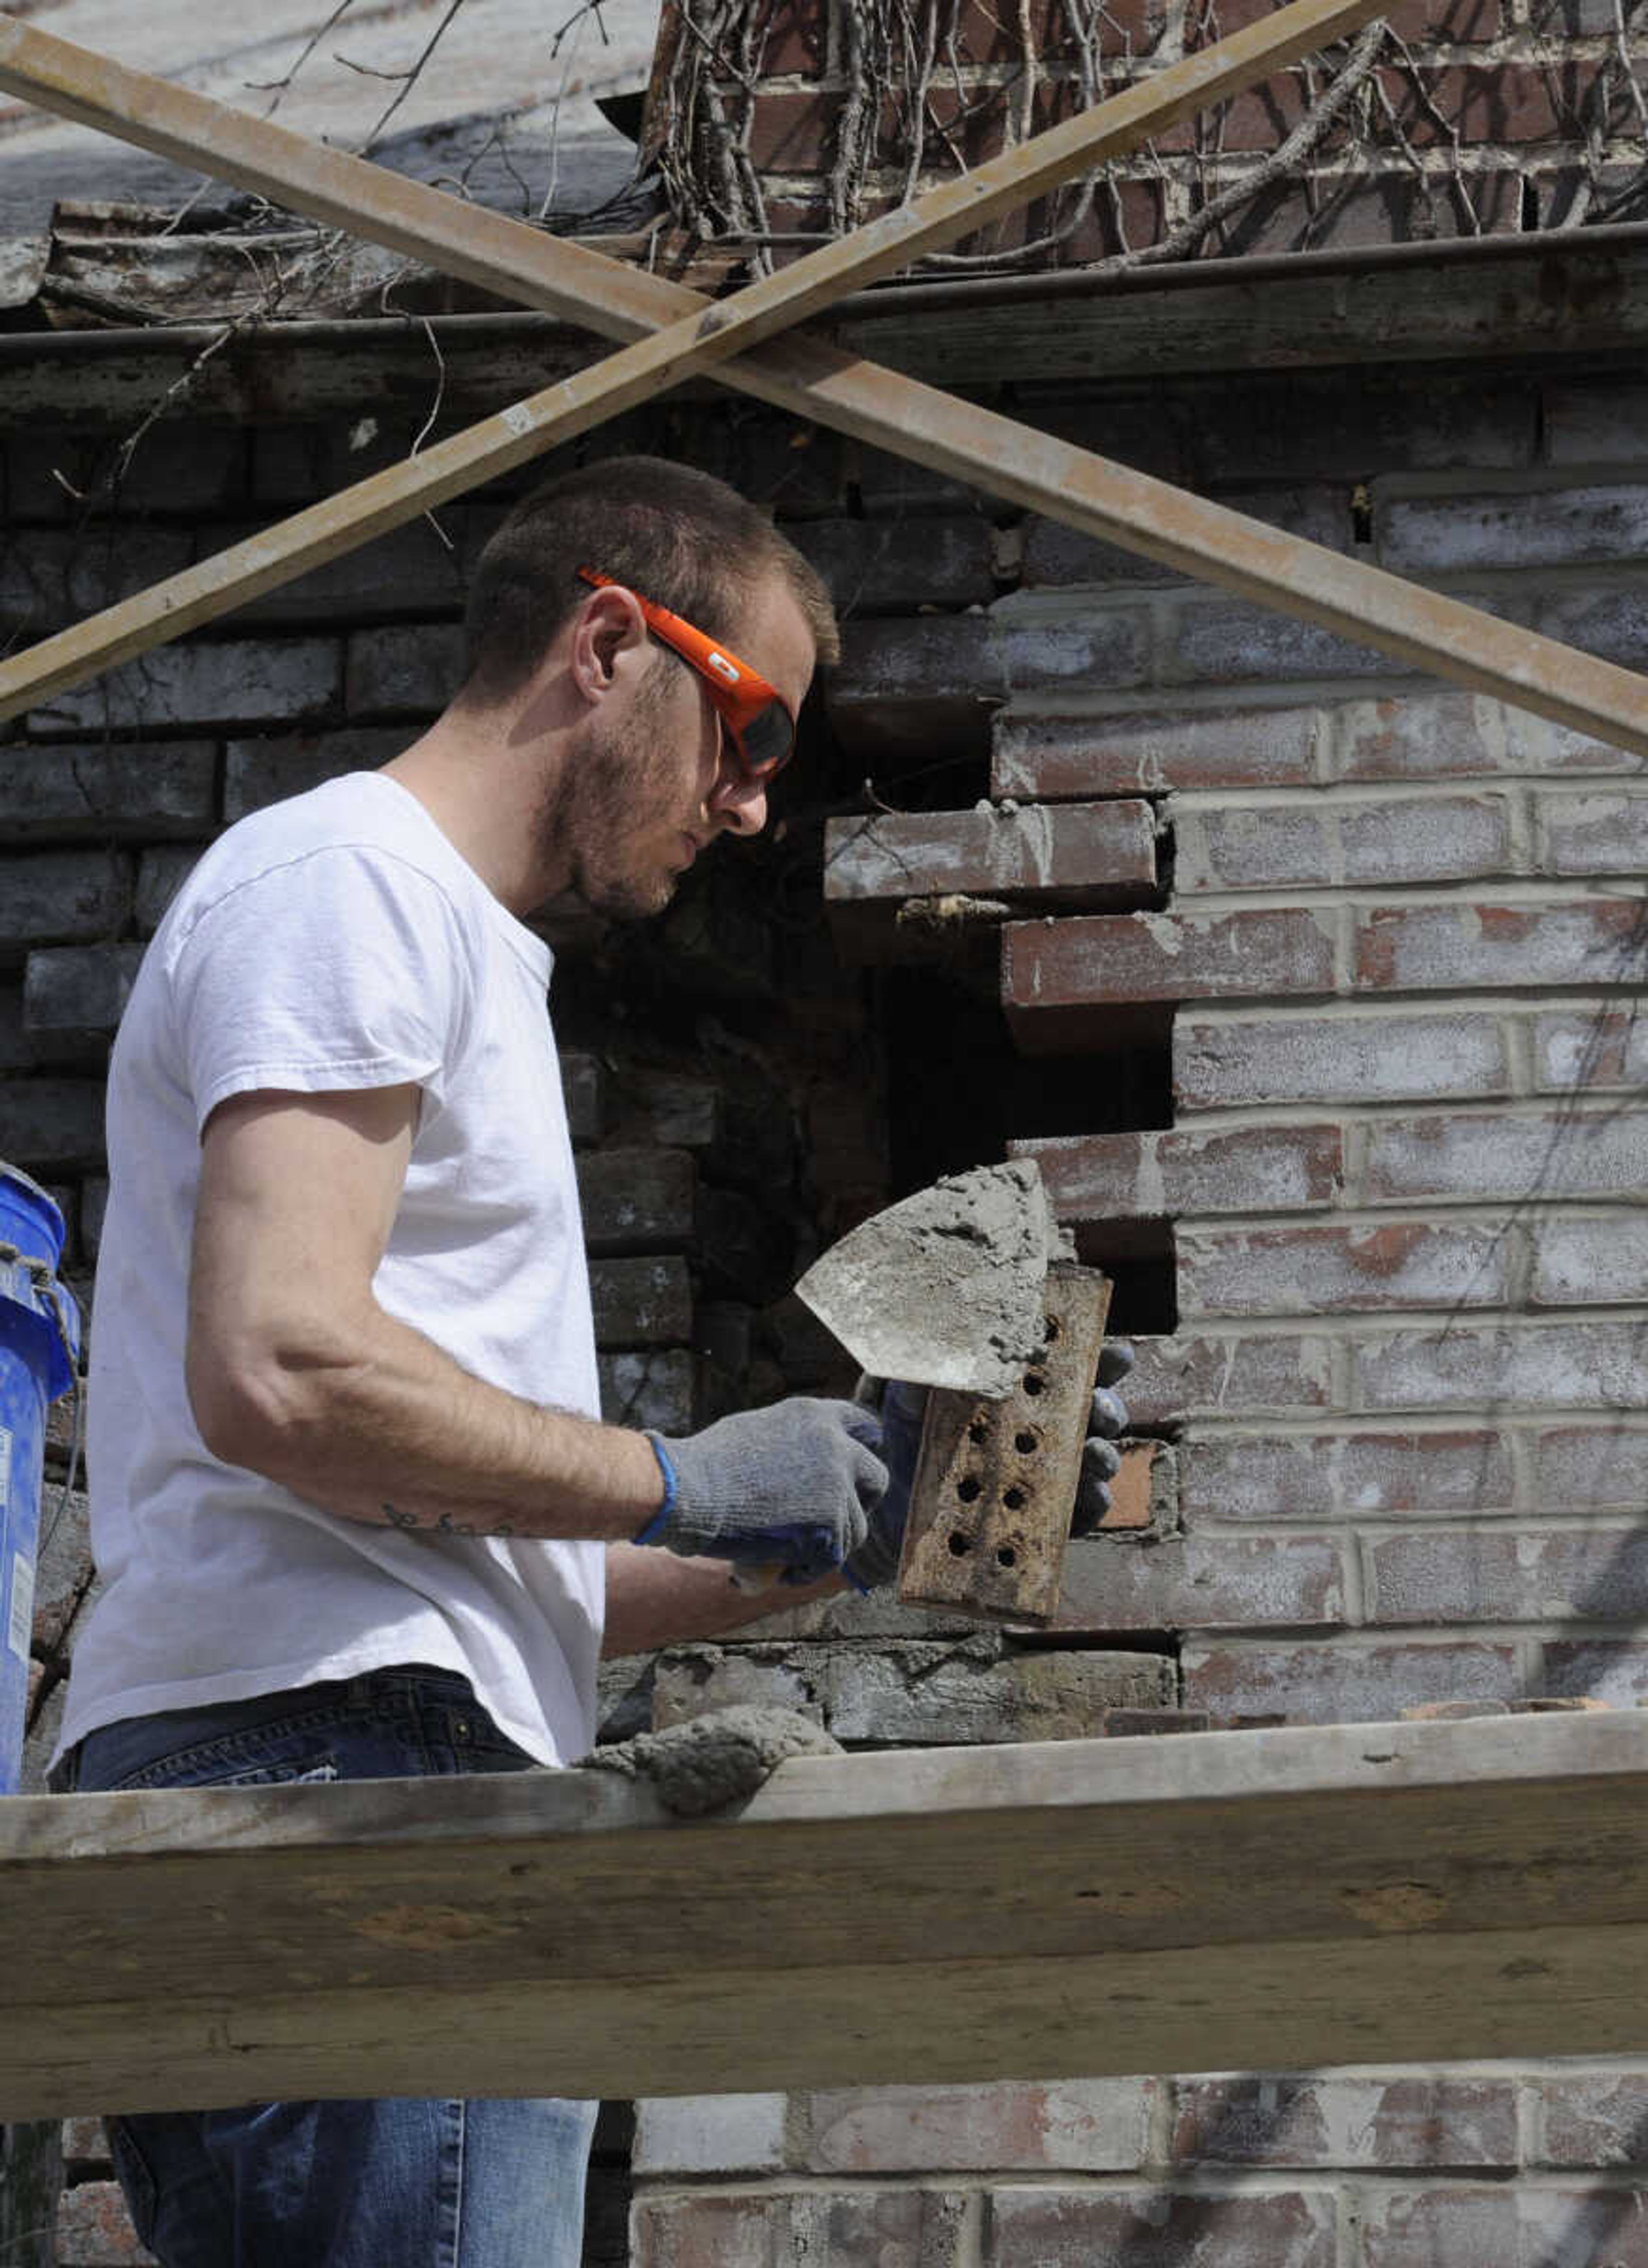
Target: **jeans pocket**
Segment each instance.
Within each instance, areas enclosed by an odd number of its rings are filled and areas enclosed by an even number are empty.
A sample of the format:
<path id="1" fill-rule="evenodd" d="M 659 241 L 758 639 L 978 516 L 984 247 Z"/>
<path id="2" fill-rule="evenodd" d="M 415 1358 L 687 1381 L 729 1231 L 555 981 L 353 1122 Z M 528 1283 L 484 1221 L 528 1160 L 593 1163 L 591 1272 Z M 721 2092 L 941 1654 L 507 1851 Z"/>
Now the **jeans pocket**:
<path id="1" fill-rule="evenodd" d="M 239 1788 L 335 1781 L 342 1776 L 335 1752 L 310 1739 L 299 1741 L 275 1736 L 261 1740 L 245 1734 L 231 1734 L 156 1757 L 110 1783 L 113 1792 L 129 1792 L 154 1788 Z"/>
<path id="2" fill-rule="evenodd" d="M 144 2157 L 121 2118 L 108 2117 L 105 2124 L 111 2159 L 138 2242 L 146 2250 L 151 2247 L 156 2233 L 158 2193 L 156 2183 Z"/>

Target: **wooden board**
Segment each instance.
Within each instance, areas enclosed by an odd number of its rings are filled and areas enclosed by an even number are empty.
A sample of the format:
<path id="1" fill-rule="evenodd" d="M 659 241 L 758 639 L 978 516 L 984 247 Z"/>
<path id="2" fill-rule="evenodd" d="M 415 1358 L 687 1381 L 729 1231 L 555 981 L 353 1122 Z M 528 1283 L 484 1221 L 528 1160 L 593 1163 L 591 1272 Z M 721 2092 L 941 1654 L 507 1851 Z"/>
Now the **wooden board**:
<path id="1" fill-rule="evenodd" d="M 0 1942 L 28 1950 L 0 1972 L 0 2119 L 311 2094 L 563 2092 L 621 2096 L 930 2080 L 1642 2052 L 1648 2034 L 1648 1719 L 1624 1712 L 868 1754 L 787 1763 L 737 1815 L 673 1822 L 650 1792 L 601 1772 L 39 1799 L 0 1802 Z"/>

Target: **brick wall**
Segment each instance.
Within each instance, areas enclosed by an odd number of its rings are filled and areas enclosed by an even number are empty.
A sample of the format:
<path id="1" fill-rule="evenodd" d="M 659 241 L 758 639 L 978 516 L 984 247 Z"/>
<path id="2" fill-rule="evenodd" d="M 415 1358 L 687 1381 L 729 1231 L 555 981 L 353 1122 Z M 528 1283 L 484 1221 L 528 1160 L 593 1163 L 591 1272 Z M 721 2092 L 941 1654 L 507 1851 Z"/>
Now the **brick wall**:
<path id="1" fill-rule="evenodd" d="M 1056 1629 L 1033 1638 L 867 1601 L 773 1616 L 739 1642 L 608 1666 L 608 1732 L 754 1695 L 810 1710 L 849 1743 L 1002 1741 L 1252 1718 L 1380 1718 L 1410 1706 L 1648 1695 L 1644 1645 L 1644 1048 L 1635 1014 L 1647 805 L 1632 761 L 994 505 L 932 475 L 754 411 L 700 404 L 625 426 L 771 498 L 848 608 L 847 653 L 788 790 L 785 839 L 691 900 L 652 946 L 568 935 L 556 982 L 614 1413 L 684 1425 L 731 1402 L 840 1379 L 784 1288 L 813 1248 L 927 1167 L 1025 1148 L 1040 1158 L 1088 1257 L 1111 1266 L 1141 1350 L 1125 1484 L 1108 1531 L 1076 1548 Z M 1375 2268 L 1636 2260 L 1648 2169 L 1648 2082 L 1636 2066 L 1550 2066 L 949 2089 L 641 2106 L 632 2248 L 638 2268 L 795 2260 Z M 102 1208 L 101 1066 L 135 954 L 200 842 L 257 802 L 399 747 L 446 690 L 463 571 L 503 500 L 487 494 L 417 527 L 0 736 L 0 1149 L 63 1193 L 84 1281 Z M 1629 663 L 1648 659 L 1648 397 L 1630 375 L 1547 368 L 1207 378 L 1014 394 L 1019 415 Z M 7 446 L 9 622 L 36 630 L 83 605 L 363 470 L 408 436 L 157 427 L 110 517 L 77 526 L 91 447 L 31 432 Z M 40 1587 L 39 1756 L 91 1572 L 70 1516 Z M 61 2256 L 92 2268 L 124 2258 L 99 2158 L 77 2130 Z M 821 868 L 837 945 L 818 922 Z"/>
<path id="2" fill-rule="evenodd" d="M 1048 268 L 1146 254 L 1224 256 L 1497 233 L 1642 217 L 1641 127 L 1633 87 L 1648 41 L 1642 7 L 1604 0 L 1404 0 L 1388 11 L 1385 36 L 1345 42 L 1163 132 L 1142 151 L 966 239 L 961 260 Z M 1272 12 L 1268 0 L 1030 0 L 1026 6 L 957 0 L 903 21 L 881 12 L 781 1 L 725 38 L 714 64 L 666 6 L 650 120 L 651 139 L 673 144 L 674 204 L 683 224 L 725 235 L 769 232 L 780 260 L 801 240 L 877 213 Z M 740 158 L 735 169 L 705 134 L 708 116 L 727 121 Z"/>

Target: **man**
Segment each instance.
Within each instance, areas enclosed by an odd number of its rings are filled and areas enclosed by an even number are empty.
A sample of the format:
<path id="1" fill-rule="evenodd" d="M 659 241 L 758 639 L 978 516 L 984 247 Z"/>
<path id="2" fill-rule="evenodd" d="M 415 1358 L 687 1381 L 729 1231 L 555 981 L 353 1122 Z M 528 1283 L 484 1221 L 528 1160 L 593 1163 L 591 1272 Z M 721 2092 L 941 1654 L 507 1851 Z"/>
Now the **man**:
<path id="1" fill-rule="evenodd" d="M 707 475 L 633 457 L 552 481 L 513 512 L 481 558 L 471 596 L 467 682 L 433 727 L 379 773 L 352 775 L 241 822 L 200 861 L 146 954 L 110 1069 L 111 1193 L 99 1270 L 90 1403 L 93 1544 L 105 1590 L 76 1651 L 58 1786 L 211 1785 L 560 1766 L 590 1747 L 597 1656 L 711 1632 L 762 1610 L 728 1580 L 739 1558 L 780 1565 L 799 1598 L 889 1569 L 903 1492 L 888 1489 L 878 1417 L 852 1403 L 791 1400 L 673 1441 L 602 1424 L 573 1167 L 545 1002 L 551 955 L 520 917 L 569 888 L 614 913 L 651 914 L 717 834 L 757 834 L 818 655 L 834 657 L 835 623 L 818 578 L 760 512 Z M 114 2119 L 110 2141 L 140 2235 L 170 2268 L 303 2263 L 303 2268 L 570 2268 L 577 2259 L 591 2104 L 395 2101 L 254 2105 L 231 2112 Z"/>

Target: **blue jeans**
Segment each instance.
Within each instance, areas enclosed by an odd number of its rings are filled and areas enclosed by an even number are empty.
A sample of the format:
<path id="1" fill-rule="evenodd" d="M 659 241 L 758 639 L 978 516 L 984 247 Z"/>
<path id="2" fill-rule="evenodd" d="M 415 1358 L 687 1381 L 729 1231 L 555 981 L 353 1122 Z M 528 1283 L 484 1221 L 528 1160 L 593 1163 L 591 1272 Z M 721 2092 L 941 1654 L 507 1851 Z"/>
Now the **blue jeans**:
<path id="1" fill-rule="evenodd" d="M 139 2238 L 167 2268 L 577 2268 L 581 2256 L 585 2166 L 597 2105 L 569 2100 L 402 2100 L 260 2103 L 223 2111 L 126 2115 L 107 2121 L 112 2155 Z M 55 1777 L 55 1786 L 83 1790 L 254 1785 L 527 1770 L 534 1761 L 496 1728 L 460 1675 L 410 1667 L 214 1707 L 129 1719 L 91 1734 Z"/>

